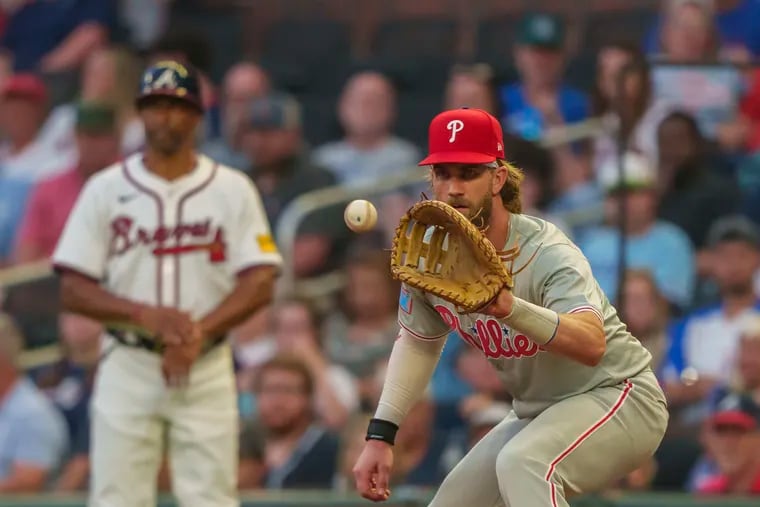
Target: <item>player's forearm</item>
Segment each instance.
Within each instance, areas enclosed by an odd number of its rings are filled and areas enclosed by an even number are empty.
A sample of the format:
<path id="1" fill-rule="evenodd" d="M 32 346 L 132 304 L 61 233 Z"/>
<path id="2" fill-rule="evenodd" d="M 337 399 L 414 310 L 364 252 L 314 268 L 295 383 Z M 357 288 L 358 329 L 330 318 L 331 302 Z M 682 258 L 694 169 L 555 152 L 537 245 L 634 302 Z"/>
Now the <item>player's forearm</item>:
<path id="1" fill-rule="evenodd" d="M 551 309 L 542 307 L 517 297 L 505 290 L 501 292 L 493 304 L 486 308 L 485 312 L 498 318 L 514 330 L 525 335 L 547 351 L 565 356 L 588 366 L 594 366 L 601 360 L 606 348 L 606 338 L 601 320 L 594 312 L 582 312 L 570 314 L 559 314 Z"/>
<path id="2" fill-rule="evenodd" d="M 390 422 L 399 426 L 411 408 L 425 391 L 434 371 L 446 340 L 446 336 L 435 339 L 422 339 L 413 336 L 402 328 L 394 345 L 389 360 L 384 385 L 376 413 L 375 418 Z"/>
<path id="3" fill-rule="evenodd" d="M 544 346 L 547 351 L 567 357 L 588 366 L 595 366 L 601 361 L 606 349 L 606 339 L 602 324 L 597 316 L 591 312 L 581 312 L 573 314 L 563 314 L 559 316 L 559 324 L 556 335 L 552 341 Z"/>
<path id="4" fill-rule="evenodd" d="M 80 314 L 102 322 L 116 322 L 135 323 L 136 317 L 142 305 L 133 301 L 111 294 L 97 283 L 76 273 L 68 272 L 61 277 L 61 302 L 64 309 L 71 312 Z"/>
<path id="5" fill-rule="evenodd" d="M 241 323 L 252 314 L 270 302 L 273 298 L 276 275 L 276 269 L 272 266 L 262 266 L 251 269 L 240 275 L 233 291 L 214 309 L 200 320 L 200 325 L 205 337 L 215 337 L 226 333 L 232 328 Z"/>

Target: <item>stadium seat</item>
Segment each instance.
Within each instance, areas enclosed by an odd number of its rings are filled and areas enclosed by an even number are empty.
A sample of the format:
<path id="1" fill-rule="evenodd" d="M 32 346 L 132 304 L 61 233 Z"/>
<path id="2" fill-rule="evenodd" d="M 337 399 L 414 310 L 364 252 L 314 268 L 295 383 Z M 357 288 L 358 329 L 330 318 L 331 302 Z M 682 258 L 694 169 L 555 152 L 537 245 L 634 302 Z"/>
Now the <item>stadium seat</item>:
<path id="1" fill-rule="evenodd" d="M 644 39 L 645 33 L 654 23 L 656 16 L 656 11 L 650 8 L 603 12 L 589 12 L 581 42 L 581 47 L 594 51 L 610 41 L 624 41 L 637 44 Z"/>
<path id="2" fill-rule="evenodd" d="M 520 19 L 520 14 L 514 14 L 485 19 L 478 24 L 476 38 L 476 54 L 479 61 L 495 64 L 510 58 L 514 42 L 516 27 Z"/>
<path id="3" fill-rule="evenodd" d="M 458 25 L 455 19 L 435 17 L 431 18 L 425 17 L 423 18 L 387 20 L 381 23 L 372 41 L 370 50 L 373 57 L 380 58 L 396 58 L 406 60 L 432 57 L 442 59 L 450 58 L 456 51 Z"/>

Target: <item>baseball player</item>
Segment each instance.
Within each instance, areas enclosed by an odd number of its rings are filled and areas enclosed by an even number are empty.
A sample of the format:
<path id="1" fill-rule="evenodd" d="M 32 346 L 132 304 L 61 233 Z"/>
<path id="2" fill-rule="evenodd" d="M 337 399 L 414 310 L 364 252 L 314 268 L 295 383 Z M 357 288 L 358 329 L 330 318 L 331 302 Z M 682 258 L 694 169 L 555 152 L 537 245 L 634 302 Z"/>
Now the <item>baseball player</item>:
<path id="1" fill-rule="evenodd" d="M 402 284 L 399 313 L 400 332 L 391 354 L 381 398 L 367 432 L 365 448 L 353 468 L 358 490 L 363 497 L 379 502 L 389 497 L 388 479 L 393 460 L 393 439 L 407 412 L 428 384 L 447 335 L 454 329 L 470 346 L 480 349 L 499 374 L 514 399 L 512 413 L 480 440 L 444 480 L 430 505 L 434 507 L 477 506 L 546 507 L 568 506 L 567 495 L 600 489 L 652 457 L 664 434 L 668 418 L 665 398 L 650 367 L 651 355 L 627 330 L 597 284 L 583 254 L 557 227 L 543 220 L 520 213 L 520 172 L 505 161 L 501 126 L 493 116 L 477 108 L 444 111 L 432 120 L 429 130 L 429 155 L 419 165 L 430 166 L 433 198 L 450 204 L 483 228 L 498 251 L 520 250 L 510 262 L 514 276 L 514 290 L 503 289 L 487 307 L 476 313 L 462 314 L 447 301 Z"/>
<path id="2" fill-rule="evenodd" d="M 146 131 L 146 149 L 98 173 L 87 182 L 72 211 L 52 259 L 61 276 L 62 305 L 67 309 L 105 322 L 105 352 L 97 374 L 93 404 L 90 507 L 128 507 L 156 505 L 156 475 L 167 444 L 174 491 L 180 505 L 196 507 L 239 506 L 236 493 L 238 418 L 231 353 L 225 338 L 227 331 L 270 300 L 281 259 L 275 246 L 257 189 L 241 172 L 220 165 L 195 151 L 195 134 L 203 116 L 197 77 L 192 69 L 173 61 L 161 61 L 145 70 L 136 104 Z"/>

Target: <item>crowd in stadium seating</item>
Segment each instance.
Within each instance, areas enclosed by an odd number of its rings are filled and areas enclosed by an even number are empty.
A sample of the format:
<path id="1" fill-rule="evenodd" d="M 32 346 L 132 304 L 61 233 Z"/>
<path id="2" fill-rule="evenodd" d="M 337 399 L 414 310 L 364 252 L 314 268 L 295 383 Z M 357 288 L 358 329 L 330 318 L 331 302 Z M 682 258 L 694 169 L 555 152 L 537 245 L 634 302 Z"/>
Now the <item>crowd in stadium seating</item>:
<path id="1" fill-rule="evenodd" d="M 198 149 L 252 177 L 273 227 L 296 196 L 338 184 L 350 188 L 371 184 L 397 171 L 414 171 L 426 147 L 424 127 L 437 110 L 465 106 L 487 109 L 503 121 L 507 158 L 524 170 L 523 209 L 557 223 L 584 251 L 603 290 L 615 302 L 630 330 L 648 348 L 670 405 L 670 429 L 655 458 L 612 487 L 630 490 L 688 491 L 703 494 L 760 494 L 760 70 L 750 65 L 760 54 L 760 0 L 663 0 L 638 40 L 608 39 L 595 46 L 588 70 L 566 55 L 568 25 L 562 17 L 540 12 L 521 17 L 504 48 L 504 62 L 449 62 L 439 89 L 414 102 L 434 88 L 410 68 L 361 64 L 330 91 L 296 86 L 281 67 L 243 58 L 227 68 L 217 84 L 209 71 L 207 40 L 166 28 L 169 2 L 133 1 L 117 10 L 115 1 L 75 0 L 68 2 L 1 2 L 0 34 L 0 266 L 9 267 L 49 257 L 86 177 L 141 147 L 144 135 L 132 101 L 144 63 L 171 56 L 201 69 L 206 118 Z M 240 489 L 317 488 L 351 491 L 351 470 L 382 385 L 385 364 L 397 332 L 398 284 L 389 277 L 387 250 L 397 220 L 426 187 L 421 182 L 373 197 L 382 215 L 376 232 L 358 237 L 345 228 L 339 206 L 313 213 L 299 226 L 293 248 L 293 271 L 300 280 L 340 271 L 345 281 L 335 297 L 315 301 L 293 293 L 253 316 L 231 334 L 237 368 L 241 418 Z M 88 403 L 100 354 L 100 325 L 80 316 L 60 314 L 57 335 L 66 353 L 62 361 L 20 372 L 13 365 L 26 341 L 10 314 L 0 314 L 0 494 L 19 491 L 79 491 L 87 489 L 89 436 Z M 511 399 L 481 353 L 451 334 L 425 398 L 416 405 L 397 437 L 393 484 L 434 488 L 469 447 L 508 413 Z M 568 125 L 581 125 L 585 133 L 563 142 Z M 165 465 L 158 483 L 168 490 L 170 471 Z M 416 79 L 414 93 L 399 91 Z M 624 243 L 625 271 L 619 266 Z"/>

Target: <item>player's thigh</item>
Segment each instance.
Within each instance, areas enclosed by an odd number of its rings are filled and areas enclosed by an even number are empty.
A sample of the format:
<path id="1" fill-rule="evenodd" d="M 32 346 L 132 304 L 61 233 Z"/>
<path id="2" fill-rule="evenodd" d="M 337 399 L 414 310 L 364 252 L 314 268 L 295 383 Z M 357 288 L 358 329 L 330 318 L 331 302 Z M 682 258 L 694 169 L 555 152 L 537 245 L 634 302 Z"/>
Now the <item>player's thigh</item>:
<path id="1" fill-rule="evenodd" d="M 667 424 L 667 408 L 650 386 L 633 380 L 613 387 L 601 388 L 564 400 L 545 410 L 507 444 L 497 459 L 497 469 L 502 478 L 503 490 L 508 491 L 512 488 L 520 488 L 520 481 L 544 480 L 550 492 L 552 483 L 562 486 L 566 493 L 591 492 L 604 487 L 639 466 L 653 455 L 661 440 Z"/>
<path id="2" fill-rule="evenodd" d="M 90 507 L 130 507 L 155 506 L 156 478 L 163 450 L 163 435 L 164 425 L 159 413 L 160 407 L 160 386 L 155 386 L 150 375 L 131 375 L 134 369 L 151 369 L 152 358 L 118 346 L 99 366 L 91 409 L 91 482 Z"/>
<path id="3" fill-rule="evenodd" d="M 173 399 L 170 411 L 169 450 L 173 489 L 182 507 L 228 507 L 237 506 L 238 424 L 239 419 L 234 378 L 227 381 L 225 372 L 221 370 L 219 378 L 206 383 L 191 381 L 191 385 L 184 393 L 180 393 Z"/>
<path id="4" fill-rule="evenodd" d="M 467 506 L 500 507 L 505 505 L 500 496 L 495 467 L 497 456 L 506 443 L 525 427 L 527 420 L 518 420 L 513 412 L 484 436 L 463 458 L 451 471 L 446 477 L 437 491 L 429 507 L 450 507 Z"/>
<path id="5" fill-rule="evenodd" d="M 104 413 L 94 407 L 91 415 L 92 419 L 91 448 L 91 482 L 89 507 L 153 507 L 156 503 L 156 483 L 163 447 L 163 423 L 157 416 Z"/>

